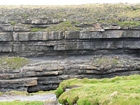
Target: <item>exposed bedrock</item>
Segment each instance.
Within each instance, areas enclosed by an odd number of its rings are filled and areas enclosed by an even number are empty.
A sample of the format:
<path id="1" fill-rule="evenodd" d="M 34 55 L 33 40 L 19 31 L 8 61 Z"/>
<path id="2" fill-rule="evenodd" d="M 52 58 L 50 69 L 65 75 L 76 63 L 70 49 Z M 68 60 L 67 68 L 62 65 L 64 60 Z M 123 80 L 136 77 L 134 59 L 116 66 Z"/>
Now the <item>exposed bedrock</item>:
<path id="1" fill-rule="evenodd" d="M 101 32 L 97 31 L 99 32 L 93 31 L 95 32 L 87 31 L 78 31 L 58 32 L 0 32 L 0 54 L 12 55 L 17 56 L 38 56 L 57 55 L 66 55 L 64 56 L 71 55 L 88 55 L 88 54 L 92 55 L 104 54 L 108 55 L 113 54 L 125 54 L 139 56 L 140 54 L 140 30 L 136 30 L 132 29 L 134 30 L 106 30 Z"/>
<path id="2" fill-rule="evenodd" d="M 45 57 L 29 58 L 34 61 L 36 61 L 33 63 L 23 67 L 18 70 L 11 70 L 7 69 L 3 70 L 0 70 L 0 91 L 1 91 L 22 90 L 30 92 L 35 92 L 41 90 L 49 90 L 56 89 L 61 81 L 64 80 L 72 78 L 108 78 L 116 76 L 128 75 L 135 74 L 140 74 L 140 59 L 136 57 L 125 56 L 119 55 L 105 56 L 100 56 L 86 55 L 84 56 L 71 56 L 67 57 L 61 56 Z"/>
<path id="3" fill-rule="evenodd" d="M 32 32 L 30 28 L 20 25 L 19 26 L 15 25 L 14 26 L 10 25 L 3 24 L 0 28 L 0 56 L 17 56 L 28 57 L 36 62 L 32 64 L 27 65 L 19 69 L 14 70 L 6 69 L 0 69 L 0 91 L 21 90 L 25 90 L 29 92 L 33 92 L 41 90 L 47 90 L 56 89 L 61 81 L 71 78 L 97 78 L 112 77 L 121 75 L 140 74 L 140 63 L 139 59 L 140 55 L 140 28 L 130 28 L 132 29 L 119 28 L 115 27 L 115 28 L 110 27 L 92 31 L 54 31 L 48 32 L 44 31 Z M 59 23 L 62 21 L 47 21 L 37 20 L 31 21 L 27 20 L 26 23 L 28 22 L 32 27 L 49 27 L 46 25 Z"/>

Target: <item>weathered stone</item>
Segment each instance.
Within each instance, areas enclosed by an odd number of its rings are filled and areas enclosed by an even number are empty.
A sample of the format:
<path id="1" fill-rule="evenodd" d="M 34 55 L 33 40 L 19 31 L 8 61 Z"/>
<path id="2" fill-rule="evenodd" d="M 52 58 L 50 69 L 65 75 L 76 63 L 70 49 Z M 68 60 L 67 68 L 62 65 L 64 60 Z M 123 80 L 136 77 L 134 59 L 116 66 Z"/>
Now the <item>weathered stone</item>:
<path id="1" fill-rule="evenodd" d="M 68 42 L 66 43 L 64 44 L 66 45 L 56 45 L 54 46 L 54 50 L 59 50 L 57 51 L 62 50 L 76 50 L 77 46 L 77 43 L 73 42 Z"/>
<path id="2" fill-rule="evenodd" d="M 14 27 L 14 31 L 17 32 L 27 32 L 31 31 L 31 30 L 29 26 L 18 24 L 20 25 L 15 25 Z"/>
<path id="3" fill-rule="evenodd" d="M 21 22 L 21 23 L 26 24 L 31 24 L 32 22 L 32 20 L 30 19 L 26 19 L 28 20 L 23 19 Z"/>
<path id="4" fill-rule="evenodd" d="M 30 41 L 35 40 L 43 40 L 43 33 L 41 32 L 30 32 L 29 35 L 29 40 L 32 40 Z"/>
<path id="5" fill-rule="evenodd" d="M 124 48 L 129 49 L 140 49 L 140 41 L 139 40 L 137 41 L 126 40 L 128 41 L 124 41 Z"/>
<path id="6" fill-rule="evenodd" d="M 31 80 L 25 81 L 23 85 L 26 86 L 33 86 L 37 85 L 37 79 L 31 79 L 33 78 L 29 79 Z"/>
<path id="7" fill-rule="evenodd" d="M 52 19 L 52 24 L 56 24 L 66 21 L 63 19 L 64 20 L 61 19 Z"/>
<path id="8" fill-rule="evenodd" d="M 17 34 L 19 35 L 19 41 L 29 41 L 29 36 L 30 32 L 21 32 Z"/>
<path id="9" fill-rule="evenodd" d="M 5 23 L 4 25 L 0 25 L 0 30 L 6 32 L 12 32 L 13 30 L 13 26 L 12 26 L 8 24 L 6 25 Z"/>
<path id="10" fill-rule="evenodd" d="M 79 31 L 69 31 L 65 32 L 65 39 L 79 39 L 80 33 Z"/>
<path id="11" fill-rule="evenodd" d="M 78 73 L 81 74 L 99 74 L 101 73 L 95 70 L 78 70 Z"/>
<path id="12" fill-rule="evenodd" d="M 13 44 L 13 52 L 17 53 L 22 52 L 21 48 L 22 50 L 21 46 L 23 45 L 19 44 Z"/>
<path id="13" fill-rule="evenodd" d="M 19 91 L 23 90 L 21 91 L 27 91 L 27 87 L 29 86 L 33 86 L 37 85 L 37 78 L 25 78 L 23 79 L 19 79 L 5 80 L 0 80 L 0 91 L 4 92 L 8 90 L 10 91 L 11 90 L 21 90 Z"/>
<path id="14" fill-rule="evenodd" d="M 0 41 L 13 41 L 13 33 L 11 32 L 0 32 Z"/>
<path id="15" fill-rule="evenodd" d="M 0 52 L 12 52 L 12 45 L 10 44 L 0 44 Z"/>
<path id="16" fill-rule="evenodd" d="M 41 29 L 46 28 L 47 28 L 51 25 L 31 25 L 31 28 L 43 28 Z"/>
<path id="17" fill-rule="evenodd" d="M 121 29 L 121 27 L 116 25 L 114 25 L 116 26 L 111 25 L 103 27 L 105 30 L 110 30 L 117 29 Z"/>
<path id="18" fill-rule="evenodd" d="M 48 37 L 48 40 L 58 40 L 63 39 L 63 32 L 59 31 L 61 32 L 57 32 L 53 31 L 48 33 L 50 34 L 46 37 Z"/>
<path id="19" fill-rule="evenodd" d="M 127 30 L 125 31 L 124 32 L 123 37 L 126 38 L 140 38 L 140 31 Z"/>
<path id="20" fill-rule="evenodd" d="M 50 20 L 46 18 L 41 19 L 40 17 L 40 19 L 36 19 L 32 20 L 32 24 L 39 25 L 46 25 L 50 23 Z"/>
<path id="21" fill-rule="evenodd" d="M 91 39 L 102 38 L 102 33 L 100 32 L 96 32 L 84 31 L 85 32 L 80 32 L 80 39 Z"/>
<path id="22" fill-rule="evenodd" d="M 124 31 L 118 30 L 112 30 L 114 31 L 108 30 L 110 31 L 104 31 L 102 37 L 103 38 L 122 38 L 123 36 Z"/>
<path id="23" fill-rule="evenodd" d="M 15 41 L 19 41 L 19 37 L 18 33 L 13 32 L 13 40 Z"/>
<path id="24" fill-rule="evenodd" d="M 88 27 L 93 27 L 93 24 L 86 24 L 83 23 L 75 25 L 77 27 L 87 28 Z"/>
<path id="25" fill-rule="evenodd" d="M 55 45 L 54 48 L 54 50 L 58 51 L 62 51 L 66 49 L 66 46 L 64 45 Z"/>

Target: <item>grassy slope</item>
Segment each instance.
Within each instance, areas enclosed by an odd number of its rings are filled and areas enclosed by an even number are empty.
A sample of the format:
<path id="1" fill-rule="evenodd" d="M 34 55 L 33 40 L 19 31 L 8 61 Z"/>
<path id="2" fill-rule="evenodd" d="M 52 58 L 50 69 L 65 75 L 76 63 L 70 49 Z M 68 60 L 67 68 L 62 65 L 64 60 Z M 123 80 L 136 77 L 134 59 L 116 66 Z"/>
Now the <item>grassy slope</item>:
<path id="1" fill-rule="evenodd" d="M 67 103 L 70 105 L 74 105 L 72 104 L 77 103 L 77 105 L 140 105 L 140 83 L 139 85 L 140 76 L 138 75 L 132 75 L 134 76 L 121 77 L 117 77 L 110 79 L 72 79 L 63 81 L 59 86 L 56 92 L 57 97 L 59 97 L 59 101 L 61 104 L 65 104 Z M 63 91 L 67 88 L 71 88 L 69 91 Z M 71 87 L 76 87 L 75 86 L 78 88 L 73 88 Z"/>
<path id="2" fill-rule="evenodd" d="M 12 70 L 19 69 L 19 68 L 28 64 L 29 64 L 30 61 L 28 59 L 21 57 L 1 57 L 0 60 L 0 70 L 11 69 Z"/>

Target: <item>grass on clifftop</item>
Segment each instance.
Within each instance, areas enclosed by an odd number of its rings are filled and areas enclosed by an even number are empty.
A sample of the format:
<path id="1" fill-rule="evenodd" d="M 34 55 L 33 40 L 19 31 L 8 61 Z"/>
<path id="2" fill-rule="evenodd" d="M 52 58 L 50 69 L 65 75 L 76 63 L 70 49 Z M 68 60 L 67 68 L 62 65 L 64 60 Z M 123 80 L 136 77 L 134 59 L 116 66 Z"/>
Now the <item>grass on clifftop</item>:
<path id="1" fill-rule="evenodd" d="M 21 57 L 1 57 L 0 60 L 0 70 L 10 69 L 15 70 L 13 69 L 18 69 L 23 66 L 27 65 L 30 61 L 28 59 Z"/>
<path id="2" fill-rule="evenodd" d="M 140 82 L 139 84 L 140 76 L 138 75 L 134 75 L 130 76 L 127 76 L 117 77 L 109 79 L 85 79 L 74 79 L 66 80 L 61 83 L 57 89 L 56 94 L 60 103 L 64 105 L 74 105 L 75 103 L 78 105 L 140 105 Z M 64 90 L 68 88 L 71 90 L 66 91 Z"/>
<path id="3" fill-rule="evenodd" d="M 133 28 L 140 27 L 140 4 L 130 4 L 126 3 L 110 4 L 105 3 L 107 4 L 90 4 L 78 5 L 74 5 L 54 6 L 45 6 L 47 5 L 41 6 L 0 6 L 0 13 L 2 13 L 2 15 L 0 15 L 0 19 L 3 20 L 7 21 L 8 20 L 11 25 L 14 25 L 20 23 L 19 20 L 25 19 L 25 21 L 29 19 L 30 20 L 31 19 L 46 18 L 51 19 L 66 20 L 66 22 L 63 22 L 59 24 L 54 24 L 45 30 L 50 31 L 60 31 L 81 30 L 80 28 L 75 26 L 75 24 L 71 23 L 73 21 L 79 24 L 89 24 L 89 26 L 95 23 L 100 23 L 104 26 L 109 25 L 118 25 L 122 27 L 123 28 L 129 28 L 127 27 Z M 45 29 L 43 30 L 39 28 L 32 28 L 31 31 L 34 32 L 40 31 L 44 31 Z M 88 27 L 87 30 L 90 30 L 90 27 Z M 84 26 L 83 29 L 85 28 Z"/>

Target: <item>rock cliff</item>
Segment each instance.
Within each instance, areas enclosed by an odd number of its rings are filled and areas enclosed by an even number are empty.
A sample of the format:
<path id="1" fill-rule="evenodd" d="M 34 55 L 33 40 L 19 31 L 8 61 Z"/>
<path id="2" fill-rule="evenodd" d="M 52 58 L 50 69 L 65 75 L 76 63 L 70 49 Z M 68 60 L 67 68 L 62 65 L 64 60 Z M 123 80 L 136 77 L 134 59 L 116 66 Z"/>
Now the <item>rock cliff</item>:
<path id="1" fill-rule="evenodd" d="M 65 17 L 58 18 L 49 18 L 44 15 L 36 16 L 35 11 L 43 10 L 43 8 L 37 9 L 36 8 L 27 10 L 27 8 L 23 7 L 16 9 L 7 9 L 0 7 L 0 12 L 6 15 L 1 16 L 0 27 L 0 56 L 18 56 L 27 57 L 35 62 L 15 70 L 5 69 L 1 68 L 0 73 L 0 91 L 21 90 L 25 90 L 29 92 L 33 92 L 41 90 L 47 90 L 56 89 L 59 83 L 63 80 L 71 78 L 95 78 L 112 77 L 120 75 L 140 74 L 140 63 L 139 59 L 140 55 L 140 31 L 139 24 L 134 23 L 139 23 L 139 19 L 134 16 L 133 21 L 129 22 L 130 26 L 127 25 L 128 18 L 125 18 L 122 22 L 122 17 L 118 24 L 111 23 L 101 24 L 101 21 L 96 22 L 84 23 L 78 23 L 74 21 L 70 22 L 72 13 L 67 20 Z M 30 17 L 28 13 L 34 12 L 33 18 Z M 26 12 L 20 12 L 24 8 Z M 120 24 L 120 22 L 125 23 L 125 25 Z M 60 10 L 64 10 L 64 8 L 60 8 Z M 28 14 L 23 14 L 27 12 Z M 56 9 L 52 11 L 56 11 Z M 15 10 L 15 12 L 11 11 Z M 117 7 L 122 8 L 123 7 Z M 74 19 L 74 17 L 71 18 Z"/>

